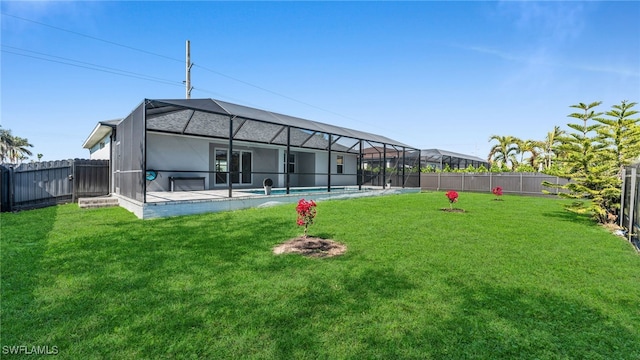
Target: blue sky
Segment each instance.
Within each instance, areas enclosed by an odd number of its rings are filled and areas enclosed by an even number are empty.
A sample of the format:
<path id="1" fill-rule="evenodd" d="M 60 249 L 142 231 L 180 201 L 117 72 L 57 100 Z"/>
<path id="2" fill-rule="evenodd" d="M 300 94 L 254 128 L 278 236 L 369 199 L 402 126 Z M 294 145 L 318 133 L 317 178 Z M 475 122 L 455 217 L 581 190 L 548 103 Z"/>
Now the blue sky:
<path id="1" fill-rule="evenodd" d="M 557 125 L 565 127 L 572 104 L 602 101 L 601 112 L 624 100 L 640 102 L 640 2 L 428 2 L 215 2 L 19 1 L 1 1 L 1 126 L 32 142 L 34 154 L 43 153 L 43 160 L 88 158 L 89 152 L 81 146 L 98 121 L 125 117 L 144 99 L 185 98 L 185 41 L 191 40 L 193 98 L 213 98 L 383 135 L 418 148 L 439 148 L 487 158 L 493 134 L 540 140 Z"/>

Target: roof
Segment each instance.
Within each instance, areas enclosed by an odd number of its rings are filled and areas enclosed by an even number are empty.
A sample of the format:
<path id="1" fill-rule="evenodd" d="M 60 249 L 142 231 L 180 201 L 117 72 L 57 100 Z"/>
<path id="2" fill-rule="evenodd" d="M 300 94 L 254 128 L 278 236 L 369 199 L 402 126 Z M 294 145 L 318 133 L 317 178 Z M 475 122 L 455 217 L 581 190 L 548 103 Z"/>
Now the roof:
<path id="1" fill-rule="evenodd" d="M 443 157 L 449 157 L 463 159 L 485 163 L 487 163 L 487 160 L 481 158 L 476 156 L 463 154 L 444 150 L 438 149 L 425 149 L 421 151 L 421 157 L 428 158 L 434 160 L 439 159 Z"/>
<path id="2" fill-rule="evenodd" d="M 115 119 L 113 120 L 100 121 L 93 130 L 92 132 L 83 144 L 83 148 L 90 149 L 94 146 L 106 136 L 110 134 L 113 128 L 115 128 L 123 119 Z"/>
<path id="3" fill-rule="evenodd" d="M 226 130 L 222 129 L 224 134 L 214 134 L 215 130 L 211 129 L 212 123 L 228 120 L 228 117 L 237 117 L 250 120 L 256 120 L 264 124 L 278 125 L 279 131 L 285 126 L 289 126 L 303 130 L 374 142 L 409 148 L 414 148 L 408 145 L 381 135 L 361 131 L 282 114 L 265 110 L 254 108 L 213 99 L 163 99 L 159 100 L 146 100 L 147 107 L 147 119 L 161 117 L 162 121 L 149 121 L 147 129 L 179 133 L 188 132 L 211 136 L 221 136 L 226 134 Z M 186 110 L 194 110 L 198 113 L 209 113 L 225 115 L 224 119 L 211 118 L 206 121 L 199 119 L 198 115 L 194 113 L 189 114 L 185 113 L 180 114 Z M 264 125 L 258 132 L 255 128 L 257 126 L 253 123 L 254 129 L 253 133 L 266 133 L 268 126 Z M 272 126 L 274 132 L 278 130 Z"/>

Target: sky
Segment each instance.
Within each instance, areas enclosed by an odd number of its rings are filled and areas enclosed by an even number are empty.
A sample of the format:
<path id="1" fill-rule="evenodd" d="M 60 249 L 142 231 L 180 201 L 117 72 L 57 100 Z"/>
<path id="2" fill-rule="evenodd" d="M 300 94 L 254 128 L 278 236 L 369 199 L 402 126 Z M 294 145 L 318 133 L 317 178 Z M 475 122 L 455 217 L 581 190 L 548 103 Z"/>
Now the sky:
<path id="1" fill-rule="evenodd" d="M 191 41 L 191 98 L 211 98 L 382 135 L 420 149 L 437 148 L 486 158 L 493 143 L 488 140 L 493 134 L 541 141 L 556 125 L 565 128 L 574 104 L 602 101 L 598 111 L 607 111 L 624 100 L 640 103 L 640 2 L 518 1 L 329 2 L 101 1 L 1 1 L 0 125 L 32 143 L 33 160 L 39 152 L 43 161 L 89 157 L 89 151 L 81 147 L 99 121 L 124 118 L 145 99 L 185 99 L 186 41 Z"/>

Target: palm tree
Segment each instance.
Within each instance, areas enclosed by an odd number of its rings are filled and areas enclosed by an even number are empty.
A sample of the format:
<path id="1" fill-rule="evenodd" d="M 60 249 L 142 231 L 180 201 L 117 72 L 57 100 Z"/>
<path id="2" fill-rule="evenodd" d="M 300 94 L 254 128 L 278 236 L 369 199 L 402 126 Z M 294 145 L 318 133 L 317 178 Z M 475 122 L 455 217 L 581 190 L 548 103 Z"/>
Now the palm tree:
<path id="1" fill-rule="evenodd" d="M 525 164 L 525 160 L 524 157 L 527 152 L 531 156 L 527 159 L 529 165 L 535 169 L 539 162 L 539 158 L 541 151 L 542 146 L 542 142 L 534 140 L 524 140 L 516 139 L 515 145 L 517 146 L 517 151 L 520 155 L 520 164 Z"/>
<path id="2" fill-rule="evenodd" d="M 4 163 L 8 156 L 9 149 L 13 147 L 13 137 L 11 133 L 11 130 L 3 129 L 0 128 L 0 162 Z"/>
<path id="3" fill-rule="evenodd" d="M 27 148 L 34 146 L 28 142 L 28 139 L 15 136 L 13 139 L 13 146 L 9 150 L 9 159 L 12 163 L 16 163 L 20 161 L 28 159 L 28 156 L 32 156 L 32 152 Z"/>
<path id="4" fill-rule="evenodd" d="M 542 143 L 541 146 L 543 153 L 544 161 L 544 165 L 545 169 L 551 169 L 553 159 L 559 155 L 558 147 L 561 143 L 561 138 L 565 135 L 565 131 L 561 130 L 559 126 L 555 126 L 553 131 L 547 133 L 545 139 Z"/>
<path id="5" fill-rule="evenodd" d="M 28 139 L 12 135 L 11 130 L 5 129 L 0 129 L 0 161 L 3 162 L 8 159 L 12 163 L 23 160 L 32 155 L 32 152 L 28 148 L 34 146 L 28 142 Z"/>
<path id="6" fill-rule="evenodd" d="M 509 168 L 513 168 L 516 161 L 515 156 L 518 151 L 517 141 L 521 141 L 517 138 L 512 136 L 504 136 L 492 135 L 489 139 L 489 141 L 495 140 L 499 142 L 493 146 L 490 150 L 488 157 L 488 161 L 492 167 L 495 161 L 500 164 L 503 164 Z"/>

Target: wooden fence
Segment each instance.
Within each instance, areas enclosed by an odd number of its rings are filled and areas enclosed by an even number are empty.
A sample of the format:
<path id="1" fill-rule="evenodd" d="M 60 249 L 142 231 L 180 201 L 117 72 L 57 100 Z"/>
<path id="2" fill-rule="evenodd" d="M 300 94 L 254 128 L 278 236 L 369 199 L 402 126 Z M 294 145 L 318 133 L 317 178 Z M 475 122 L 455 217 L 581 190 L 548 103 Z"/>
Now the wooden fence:
<path id="1" fill-rule="evenodd" d="M 109 160 L 89 160 L 75 159 L 21 164 L 17 166 L 7 165 L 0 165 L 0 205 L 2 211 L 10 211 L 30 209 L 63 203 L 76 202 L 79 197 L 85 197 L 100 196 L 109 194 Z"/>

